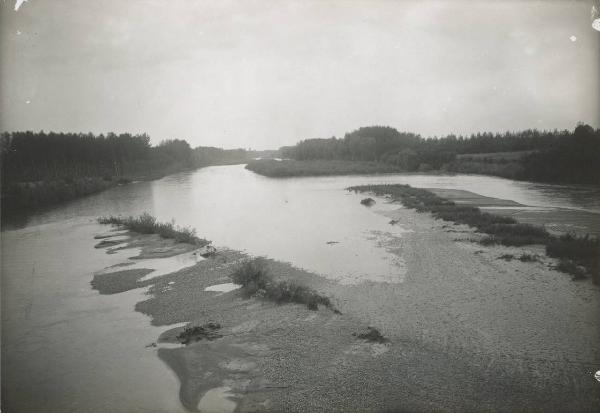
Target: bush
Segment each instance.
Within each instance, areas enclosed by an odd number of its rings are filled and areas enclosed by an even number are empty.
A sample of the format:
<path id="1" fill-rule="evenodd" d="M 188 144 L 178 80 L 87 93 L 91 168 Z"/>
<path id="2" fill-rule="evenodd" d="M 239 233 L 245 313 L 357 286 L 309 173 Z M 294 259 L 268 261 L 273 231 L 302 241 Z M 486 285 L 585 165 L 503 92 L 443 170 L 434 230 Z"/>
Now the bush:
<path id="1" fill-rule="evenodd" d="M 375 200 L 369 197 L 369 198 L 362 199 L 360 202 L 362 205 L 368 206 L 372 206 L 375 202 Z"/>
<path id="2" fill-rule="evenodd" d="M 558 237 L 552 237 L 546 245 L 546 254 L 551 257 L 559 258 L 560 262 L 557 268 L 574 276 L 574 280 L 582 278 L 583 274 L 580 274 L 582 267 L 586 271 L 591 274 L 593 282 L 597 284 L 600 278 L 600 241 L 596 238 L 588 235 L 580 237 L 568 234 Z"/>
<path id="3" fill-rule="evenodd" d="M 231 275 L 232 280 L 237 284 L 241 284 L 243 293 L 248 296 L 259 295 L 280 304 L 291 302 L 305 304 L 311 310 L 318 310 L 318 306 L 322 305 L 336 312 L 329 298 L 321 295 L 309 288 L 292 281 L 274 281 L 270 273 L 265 258 L 257 258 L 252 260 L 247 260 L 241 263 L 234 271 Z"/>
<path id="4" fill-rule="evenodd" d="M 205 339 L 209 341 L 224 337 L 217 331 L 221 329 L 221 325 L 217 323 L 210 322 L 201 326 L 195 326 L 187 327 L 179 334 L 176 337 L 179 342 L 185 345 Z"/>
<path id="5" fill-rule="evenodd" d="M 586 278 L 585 274 L 585 270 L 581 267 L 577 265 L 571 260 L 565 259 L 561 259 L 558 264 L 556 268 L 561 271 L 572 275 L 574 280 L 580 280 Z"/>
<path id="6" fill-rule="evenodd" d="M 235 269 L 231 276 L 233 282 L 240 285 L 244 288 L 244 292 L 248 295 L 254 295 L 259 290 L 265 290 L 268 284 L 272 282 L 271 276 L 269 275 L 265 259 L 263 258 L 258 258 L 251 260 L 246 260 Z"/>

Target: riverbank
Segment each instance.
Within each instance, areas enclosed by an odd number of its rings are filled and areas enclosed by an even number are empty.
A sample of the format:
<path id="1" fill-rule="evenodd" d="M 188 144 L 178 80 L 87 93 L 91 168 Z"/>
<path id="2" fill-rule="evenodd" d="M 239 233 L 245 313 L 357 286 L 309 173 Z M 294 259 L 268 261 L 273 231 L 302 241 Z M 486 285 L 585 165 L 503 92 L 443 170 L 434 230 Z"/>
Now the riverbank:
<path id="1" fill-rule="evenodd" d="M 600 308 L 594 288 L 573 282 L 553 269 L 554 259 L 543 257 L 533 262 L 499 259 L 510 254 L 542 255 L 538 247 L 481 246 L 470 241 L 479 235 L 464 225 L 453 226 L 401 207 L 384 213 L 406 230 L 401 238 L 381 240 L 387 248 L 405 260 L 407 272 L 401 283 L 377 282 L 342 284 L 281 262 L 268 260 L 269 270 L 281 280 L 292 279 L 329 296 L 342 315 L 323 308 L 315 312 L 300 304 L 278 305 L 257 297 L 248 299 L 238 290 L 218 292 L 218 285 L 231 283 L 230 275 L 246 255 L 220 247 L 217 254 L 171 273 L 153 277 L 151 272 L 134 276 L 136 282 L 120 285 L 119 292 L 149 286 L 149 298 L 136 304 L 136 310 L 150 316 L 153 326 L 171 327 L 154 343 L 146 343 L 180 378 L 180 401 L 190 410 L 216 403 L 225 411 L 431 411 L 595 411 L 600 404 L 599 389 L 592 372 L 600 368 L 600 353 L 591 345 L 600 335 L 597 317 Z M 199 326 L 218 322 L 222 338 L 182 346 L 174 339 L 187 324 Z M 388 341 L 372 343 L 357 337 L 371 326 L 377 328 Z M 143 239 L 152 250 L 152 238 L 129 233 L 121 248 L 135 245 Z M 95 276 L 97 290 L 107 293 L 105 279 Z M 127 277 L 113 276 L 110 282 L 122 283 Z M 158 251 L 164 252 L 169 248 L 163 239 Z"/>
<path id="2" fill-rule="evenodd" d="M 408 185 L 366 185 L 351 187 L 347 190 L 358 192 L 367 192 L 387 196 L 409 208 L 414 209 L 419 212 L 427 212 L 437 219 L 458 224 L 464 224 L 474 229 L 480 234 L 486 234 L 478 241 L 484 245 L 498 244 L 508 246 L 544 245 L 546 255 L 559 259 L 557 269 L 572 275 L 574 280 L 581 280 L 589 276 L 596 285 L 600 282 L 600 258 L 598 254 L 600 247 L 600 241 L 595 237 L 588 235 L 578 236 L 568 233 L 557 236 L 549 233 L 545 227 L 522 223 L 511 217 L 483 212 L 477 207 L 467 205 L 463 202 L 459 203 L 437 195 L 434 191 L 412 187 Z M 453 194 L 456 199 L 460 197 L 465 198 L 465 191 L 455 191 L 441 190 L 442 194 Z M 489 198 L 485 201 L 489 205 L 499 204 L 497 199 Z"/>
<path id="3" fill-rule="evenodd" d="M 274 160 L 254 160 L 249 162 L 245 168 L 261 175 L 271 177 L 333 176 L 342 175 L 401 173 L 412 174 L 416 173 L 441 174 L 461 174 L 482 175 L 522 181 L 556 184 L 570 184 L 568 180 L 564 181 L 557 179 L 534 179 L 529 175 L 522 173 L 523 165 L 514 160 L 496 163 L 490 162 L 477 162 L 467 158 L 458 158 L 451 162 L 439 164 L 435 167 L 428 164 L 423 164 L 419 168 L 407 169 L 395 164 L 383 162 L 336 160 L 321 159 L 317 160 L 302 160 L 286 159 L 278 161 Z M 594 181 L 579 180 L 571 183 L 576 184 L 584 184 L 598 186 Z M 524 151 L 526 155 L 531 151 Z"/>
<path id="4" fill-rule="evenodd" d="M 315 160 L 301 161 L 288 159 L 284 160 L 261 159 L 251 161 L 246 165 L 246 169 L 265 176 L 272 177 L 316 176 L 333 175 L 381 174 L 386 173 L 403 172 L 403 170 L 393 165 L 378 162 L 358 161 L 332 160 Z"/>
<path id="5" fill-rule="evenodd" d="M 26 213 L 30 213 L 68 201 L 100 192 L 115 186 L 128 184 L 134 181 L 146 181 L 159 179 L 170 174 L 191 170 L 190 168 L 171 165 L 169 167 L 150 170 L 142 173 L 130 174 L 118 177 L 112 176 L 100 177 L 96 176 L 84 177 L 74 177 L 65 179 L 24 182 L 2 183 L 2 216 L 7 216 Z"/>

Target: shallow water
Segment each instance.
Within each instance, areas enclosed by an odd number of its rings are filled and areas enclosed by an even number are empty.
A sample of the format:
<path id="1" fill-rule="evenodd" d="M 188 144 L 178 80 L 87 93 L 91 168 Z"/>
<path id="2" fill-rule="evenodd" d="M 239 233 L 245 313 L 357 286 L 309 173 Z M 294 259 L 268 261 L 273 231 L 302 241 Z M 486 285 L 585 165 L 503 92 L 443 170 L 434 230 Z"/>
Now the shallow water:
<path id="1" fill-rule="evenodd" d="M 95 272 L 127 260 L 136 251 L 126 250 L 110 255 L 93 246 L 101 241 L 92 237 L 107 232 L 107 227 L 93 223 L 96 216 L 114 214 L 137 214 L 147 211 L 163 220 L 175 219 L 178 224 L 196 227 L 199 236 L 212 240 L 214 244 L 286 261 L 343 283 L 355 284 L 367 281 L 402 283 L 404 274 L 404 260 L 387 250 L 387 245 L 406 231 L 401 225 L 389 225 L 389 218 L 375 212 L 384 212 L 399 207 L 381 198 L 370 208 L 359 204 L 364 195 L 349 193 L 343 189 L 351 185 L 385 183 L 405 183 L 418 187 L 463 189 L 487 196 L 513 200 L 528 206 L 543 208 L 557 207 L 593 212 L 592 217 L 600 216 L 600 189 L 580 186 L 542 185 L 483 176 L 389 175 L 275 179 L 259 176 L 238 165 L 213 167 L 170 176 L 160 180 L 116 187 L 96 195 L 73 201 L 17 222 L 3 222 L 2 243 L 2 317 L 3 323 L 2 392 L 6 410 L 60 412 L 123 412 L 182 411 L 177 395 L 177 380 L 155 355 L 156 349 L 144 347 L 156 340 L 163 330 L 151 326 L 147 317 L 133 311 L 135 303 L 147 298 L 140 289 L 120 294 L 100 296 L 89 284 Z M 191 253 L 167 259 L 137 261 L 134 266 L 156 268 L 147 278 L 186 267 L 194 263 Z M 576 224 L 585 227 L 587 223 L 580 220 Z"/>
<path id="2" fill-rule="evenodd" d="M 219 284 L 210 286 L 205 288 L 204 291 L 218 292 L 222 292 L 223 293 L 233 291 L 242 287 L 240 285 L 232 283 L 222 283 L 224 284 Z"/>
<path id="3" fill-rule="evenodd" d="M 178 383 L 174 375 L 156 356 L 156 348 L 145 348 L 165 329 L 150 326 L 148 317 L 134 311 L 135 304 L 145 298 L 145 290 L 140 289 L 114 295 L 101 295 L 91 289 L 90 282 L 97 269 L 117 264 L 136 254 L 134 250 L 125 250 L 109 255 L 103 250 L 93 248 L 97 241 L 92 237 L 106 228 L 87 220 L 79 218 L 56 223 L 46 224 L 17 231 L 2 232 L 2 391 L 3 411 L 23 412 L 185 412 L 177 397 Z"/>
<path id="4" fill-rule="evenodd" d="M 230 399 L 233 395 L 230 387 L 225 386 L 208 390 L 199 402 L 198 407 L 198 411 L 205 413 L 233 413 L 236 407 L 236 403 Z"/>
<path id="5" fill-rule="evenodd" d="M 205 259 L 192 251 L 170 257 L 162 258 L 136 259 L 130 260 L 134 263 L 126 267 L 127 270 L 138 269 L 151 269 L 152 271 L 139 280 L 144 281 L 167 274 L 173 273 L 192 266 Z M 111 272 L 115 269 L 108 269 L 103 272 Z"/>
<path id="6" fill-rule="evenodd" d="M 343 189 L 351 185 L 385 183 L 404 183 L 419 187 L 463 189 L 487 196 L 512 200 L 528 206 L 548 208 L 556 207 L 590 211 L 591 219 L 600 220 L 600 189 L 586 186 L 561 186 L 512 181 L 506 179 L 473 175 L 396 174 L 372 176 L 349 176 L 276 179 L 264 177 L 245 170 L 243 165 L 211 167 L 169 176 L 157 181 L 120 186 L 90 197 L 78 200 L 31 218 L 29 224 L 60 220 L 76 216 L 94 217 L 111 214 L 137 214 L 147 210 L 162 220 L 175 219 L 178 224 L 194 226 L 200 236 L 212 240 L 214 244 L 245 251 L 252 255 L 262 255 L 285 261 L 342 282 L 353 283 L 358 279 L 393 282 L 402 282 L 403 263 L 372 240 L 373 233 L 402 236 L 402 226 L 389 226 L 387 218 L 371 212 L 388 210 L 398 206 L 383 203 L 380 198 L 371 209 L 359 204 L 364 195 L 349 193 Z"/>

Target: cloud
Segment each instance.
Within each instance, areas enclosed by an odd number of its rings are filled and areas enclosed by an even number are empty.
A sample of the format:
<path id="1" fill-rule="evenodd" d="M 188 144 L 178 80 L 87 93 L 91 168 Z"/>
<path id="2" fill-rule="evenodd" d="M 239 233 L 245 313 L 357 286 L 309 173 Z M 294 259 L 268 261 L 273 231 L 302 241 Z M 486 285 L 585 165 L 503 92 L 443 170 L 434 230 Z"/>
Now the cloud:
<path id="1" fill-rule="evenodd" d="M 120 1 L 84 2 L 77 0 L 31 2 L 19 13 L 3 14 L 1 70 L 2 128 L 105 132 L 110 130 L 150 133 L 154 142 L 167 138 L 187 138 L 194 145 L 277 147 L 303 138 L 337 136 L 362 125 L 385 124 L 427 135 L 530 128 L 572 128 L 577 121 L 598 122 L 598 99 L 599 39 L 596 32 L 589 29 L 589 6 L 584 2 L 410 2 L 364 1 L 344 2 L 300 1 L 272 2 L 265 0 L 241 2 L 213 1 Z M 24 110 L 24 100 L 35 102 Z M 27 36 L 15 36 L 17 28 Z"/>

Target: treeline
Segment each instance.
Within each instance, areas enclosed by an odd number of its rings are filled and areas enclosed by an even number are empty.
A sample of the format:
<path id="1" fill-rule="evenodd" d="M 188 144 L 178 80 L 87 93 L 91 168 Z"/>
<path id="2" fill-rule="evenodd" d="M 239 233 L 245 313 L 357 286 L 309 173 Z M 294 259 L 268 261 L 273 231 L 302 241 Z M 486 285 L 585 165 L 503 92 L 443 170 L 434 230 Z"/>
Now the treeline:
<path id="1" fill-rule="evenodd" d="M 108 180 L 119 179 L 162 170 L 175 166 L 184 168 L 194 166 L 194 161 L 189 143 L 182 140 L 167 140 L 154 147 L 150 146 L 150 139 L 147 135 L 111 134 L 95 136 L 91 134 L 14 132 L 1 134 L 1 153 L 3 182 L 8 184 L 16 182 L 32 182 L 48 180 L 73 179 L 85 177 L 99 177 Z"/>
<path id="2" fill-rule="evenodd" d="M 400 132 L 393 128 L 382 126 L 363 127 L 346 134 L 344 138 L 316 139 L 303 140 L 294 146 L 282 147 L 281 152 L 283 157 L 299 160 L 327 159 L 331 160 L 374 161 L 393 165 L 404 171 L 427 171 L 434 170 L 491 174 L 520 179 L 554 182 L 600 184 L 600 130 L 594 130 L 590 125 L 579 125 L 572 131 L 548 131 L 528 130 L 501 134 L 481 133 L 465 136 L 448 135 L 444 137 L 427 139 L 413 133 Z M 505 156 L 466 157 L 459 155 L 491 154 L 504 152 Z"/>
<path id="3" fill-rule="evenodd" d="M 215 147 L 198 147 L 194 149 L 194 158 L 198 166 L 221 165 L 245 163 L 250 159 L 249 151 L 242 149 L 234 149 L 228 150 Z"/>
<path id="4" fill-rule="evenodd" d="M 176 139 L 166 140 L 155 146 L 151 146 L 149 136 L 145 134 L 133 135 L 128 133 L 99 135 L 77 133 L 27 132 L 1 133 L 0 138 L 0 148 L 2 175 L 2 212 L 6 212 L 47 205 L 93 193 L 114 185 L 132 180 L 157 178 L 171 173 L 209 165 L 240 163 L 246 162 L 253 153 L 243 149 L 225 150 L 218 148 L 199 147 L 193 150 L 185 140 Z"/>

